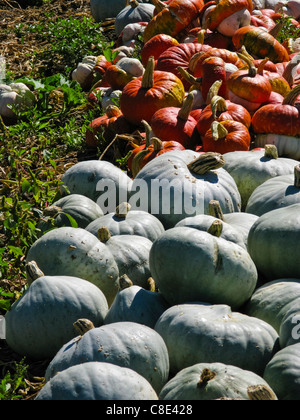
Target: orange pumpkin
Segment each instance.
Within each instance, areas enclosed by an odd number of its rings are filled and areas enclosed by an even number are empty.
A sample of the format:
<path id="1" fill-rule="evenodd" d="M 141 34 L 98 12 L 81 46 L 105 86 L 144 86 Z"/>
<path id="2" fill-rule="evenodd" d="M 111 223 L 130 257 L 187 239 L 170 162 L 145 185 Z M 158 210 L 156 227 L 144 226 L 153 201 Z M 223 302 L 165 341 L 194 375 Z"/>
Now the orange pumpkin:
<path id="1" fill-rule="evenodd" d="M 204 5 L 203 0 L 172 0 L 170 3 L 166 4 L 162 11 L 154 15 L 154 16 L 145 29 L 143 36 L 144 43 L 146 42 L 155 35 L 162 33 L 175 37 L 195 19 L 196 19 Z M 153 0 L 153 4 L 156 6 L 158 0 Z"/>
<path id="2" fill-rule="evenodd" d="M 202 139 L 203 148 L 201 149 L 205 152 L 214 152 L 222 154 L 235 151 L 248 151 L 250 146 L 251 137 L 247 128 L 244 124 L 236 121 L 230 121 L 226 120 L 220 122 L 214 121 L 211 126 L 211 127 L 205 134 Z"/>
<path id="3" fill-rule="evenodd" d="M 144 44 L 141 51 L 141 61 L 144 66 L 146 66 L 148 61 L 151 56 L 153 56 L 156 61 L 164 51 L 171 47 L 179 44 L 179 42 L 174 38 L 169 35 L 163 34 L 157 34 Z"/>
<path id="4" fill-rule="evenodd" d="M 184 99 L 185 93 L 184 87 L 180 79 L 175 75 L 169 72 L 154 70 L 155 62 L 154 57 L 150 57 L 143 76 L 141 76 L 131 81 L 124 87 L 120 100 L 120 108 L 126 119 L 131 123 L 135 125 L 140 125 L 142 120 L 145 120 L 149 123 L 154 113 L 159 109 L 170 106 L 181 107 Z"/>
<path id="5" fill-rule="evenodd" d="M 209 10 L 205 17 L 205 22 L 204 20 L 205 27 L 211 30 L 215 30 L 222 22 L 225 19 L 230 16 L 234 13 L 244 9 L 247 9 L 251 13 L 253 9 L 252 0 L 220 0 L 216 5 Z"/>

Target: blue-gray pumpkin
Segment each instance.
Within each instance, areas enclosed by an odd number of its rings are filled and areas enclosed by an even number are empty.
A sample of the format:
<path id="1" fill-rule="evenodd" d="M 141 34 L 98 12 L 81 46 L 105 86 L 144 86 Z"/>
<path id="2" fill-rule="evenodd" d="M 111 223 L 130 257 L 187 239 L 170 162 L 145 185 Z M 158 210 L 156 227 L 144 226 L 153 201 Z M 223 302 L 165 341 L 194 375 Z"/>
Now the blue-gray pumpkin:
<path id="1" fill-rule="evenodd" d="M 37 401 L 48 401 L 91 400 L 157 400 L 158 396 L 147 380 L 136 372 L 131 369 L 103 362 L 87 362 L 79 365 L 73 366 L 59 373 L 47 383 L 42 388 L 35 399 Z"/>
<path id="2" fill-rule="evenodd" d="M 72 324 L 79 318 L 89 318 L 97 327 L 101 326 L 108 310 L 108 305 L 105 297 L 101 290 L 91 283 L 80 278 L 65 276 L 42 276 L 33 281 L 20 299 L 15 302 L 5 316 L 6 324 L 6 340 L 8 344 L 15 352 L 36 360 L 51 359 L 63 345 L 74 337 L 78 335 Z"/>
<path id="3" fill-rule="evenodd" d="M 247 251 L 239 245 L 209 233 L 188 227 L 175 227 L 168 230 L 153 243 L 150 253 L 150 271 L 158 288 L 170 305 L 195 301 L 226 304 L 234 308 L 239 308 L 250 298 L 255 289 L 258 277 L 255 265 Z"/>
<path id="4" fill-rule="evenodd" d="M 257 318 L 251 317 L 238 312 L 232 312 L 230 307 L 226 305 L 212 305 L 200 303 L 191 303 L 180 305 L 175 305 L 166 310 L 157 321 L 155 329 L 163 338 L 168 348 L 170 364 L 170 372 L 177 373 L 181 370 L 197 363 L 211 363 L 218 362 L 239 367 L 242 369 L 249 370 L 259 375 L 263 374 L 266 365 L 279 349 L 279 338 L 277 332 L 267 323 Z"/>
<path id="5" fill-rule="evenodd" d="M 165 385 L 159 395 L 160 400 L 186 401 L 193 400 L 211 400 L 224 399 L 249 400 L 249 389 L 261 386 L 268 390 L 274 401 L 277 397 L 263 378 L 253 372 L 242 369 L 235 366 L 216 362 L 214 363 L 199 363 L 181 370 L 172 378 Z"/>
<path id="6" fill-rule="evenodd" d="M 159 392 L 168 379 L 169 373 L 169 365 L 168 352 L 165 344 L 162 338 L 155 330 L 144 325 L 132 322 L 120 322 L 104 325 L 98 328 L 90 328 L 88 325 L 88 331 L 85 330 L 85 320 L 79 320 L 78 324 L 82 335 L 65 344 L 51 361 L 45 375 L 47 382 L 59 372 L 73 366 L 92 361 L 105 362 L 132 369 L 148 380 L 157 393 Z"/>

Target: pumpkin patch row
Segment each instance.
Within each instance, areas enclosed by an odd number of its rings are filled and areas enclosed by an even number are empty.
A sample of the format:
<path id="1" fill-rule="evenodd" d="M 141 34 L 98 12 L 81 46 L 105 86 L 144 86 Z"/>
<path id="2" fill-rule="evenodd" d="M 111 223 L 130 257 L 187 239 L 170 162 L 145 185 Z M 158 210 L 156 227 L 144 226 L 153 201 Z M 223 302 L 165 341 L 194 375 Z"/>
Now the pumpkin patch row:
<path id="1" fill-rule="evenodd" d="M 299 289 L 300 276 L 298 235 L 300 231 L 299 132 L 297 69 L 297 53 L 291 52 L 292 42 L 279 43 L 276 39 L 277 20 L 292 13 L 292 25 L 299 26 L 300 2 L 283 2 L 240 0 L 205 1 L 201 0 L 155 0 L 150 4 L 134 0 L 115 17 L 119 57 L 110 63 L 103 57 L 87 57 L 71 75 L 84 89 L 92 106 L 101 106 L 104 114 L 92 122 L 85 136 L 88 146 L 96 149 L 99 134 L 110 141 L 125 133 L 128 140 L 128 173 L 106 160 L 91 160 L 77 163 L 63 173 L 61 192 L 69 191 L 67 195 L 46 209 L 40 223 L 41 234 L 26 256 L 28 288 L 6 315 L 6 341 L 14 351 L 35 360 L 45 359 L 49 361 L 44 384 L 36 400 L 75 399 L 134 400 L 300 399 Z M 134 33 L 144 39 L 140 61 L 130 56 L 136 38 L 125 38 Z M 106 18 L 103 2 L 95 0 L 90 2 L 95 20 L 101 21 Z"/>

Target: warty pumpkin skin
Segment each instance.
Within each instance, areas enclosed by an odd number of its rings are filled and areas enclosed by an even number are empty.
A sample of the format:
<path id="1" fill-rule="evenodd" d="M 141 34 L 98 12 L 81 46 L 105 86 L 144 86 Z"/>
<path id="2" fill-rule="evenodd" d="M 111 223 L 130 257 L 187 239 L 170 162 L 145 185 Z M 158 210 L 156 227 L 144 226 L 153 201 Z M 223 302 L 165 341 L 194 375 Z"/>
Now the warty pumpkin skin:
<path id="1" fill-rule="evenodd" d="M 155 35 L 162 33 L 175 37 L 193 21 L 198 16 L 204 5 L 203 0 L 172 0 L 166 7 L 154 16 L 145 29 L 143 36 L 144 43 L 146 42 Z M 155 0 L 153 4 L 156 4 Z"/>
<path id="2" fill-rule="evenodd" d="M 167 348 L 162 338 L 154 329 L 138 323 L 124 321 L 105 325 L 82 332 L 81 339 L 75 338 L 62 346 L 50 363 L 46 371 L 45 376 L 47 382 L 59 372 L 63 371 L 72 366 L 79 365 L 84 362 L 104 362 L 132 369 L 148 380 L 157 393 L 159 392 L 168 379 L 169 371 L 169 360 Z"/>
<path id="3" fill-rule="evenodd" d="M 102 325 L 108 310 L 108 305 L 105 297 L 99 288 L 90 282 L 77 277 L 60 276 L 43 276 L 33 281 L 20 299 L 15 302 L 5 316 L 6 324 L 6 340 L 9 346 L 17 353 L 35 360 L 49 359 L 54 357 L 63 344 L 76 336 L 76 332 L 74 332 L 73 323 L 79 318 L 89 317 L 94 324 L 98 326 Z"/>
<path id="4" fill-rule="evenodd" d="M 131 123 L 136 125 L 140 125 L 143 119 L 149 123 L 154 113 L 160 108 L 170 106 L 181 106 L 183 102 L 185 93 L 183 85 L 180 79 L 174 74 L 167 72 L 154 70 L 154 59 L 152 56 L 148 62 L 144 75 L 131 81 L 124 88 L 120 100 L 120 107 L 126 119 Z"/>
<path id="5" fill-rule="evenodd" d="M 300 368 L 300 343 L 291 345 L 277 352 L 267 365 L 265 369 L 263 377 L 272 388 L 280 400 L 300 400 L 300 386 L 299 382 Z"/>
<path id="6" fill-rule="evenodd" d="M 242 369 L 232 365 L 215 362 L 216 363 L 198 363 L 182 370 L 164 386 L 159 395 L 160 400 L 174 400 L 178 401 L 191 400 L 197 400 L 210 401 L 220 399 L 250 400 L 248 389 L 252 386 L 263 385 L 269 389 L 274 395 L 274 399 L 277 399 L 275 395 L 265 380 L 260 376 L 248 370 Z"/>
<path id="7" fill-rule="evenodd" d="M 258 270 L 262 275 L 266 281 L 270 281 L 281 278 L 300 278 L 300 271 L 298 259 L 295 258 L 295 255 L 299 255 L 300 247 L 297 238 L 299 234 L 300 226 L 300 204 L 296 204 L 283 208 L 273 210 L 260 216 L 250 229 L 248 239 L 248 250 Z"/>
<path id="8" fill-rule="evenodd" d="M 118 283 L 119 272 L 117 264 L 112 254 L 107 247 L 103 244 L 93 235 L 84 229 L 68 227 L 63 227 L 49 231 L 35 242 L 30 248 L 27 255 L 27 262 L 35 261 L 42 271 L 47 275 L 54 276 L 58 275 L 71 276 L 76 276 L 89 281 L 99 287 L 106 297 L 110 306 L 118 290 Z"/>
<path id="9" fill-rule="evenodd" d="M 102 400 L 158 400 L 158 397 L 152 387 L 146 379 L 131 369 L 103 362 L 88 362 L 72 367 L 58 374 L 41 389 L 35 399 L 36 401 L 59 400 L 65 401 L 72 400 L 76 401 L 81 400 L 93 400 L 97 401 Z"/>
<path id="10" fill-rule="evenodd" d="M 229 306 L 223 304 L 217 305 L 212 305 L 208 303 L 198 302 L 173 306 L 165 311 L 156 323 L 155 329 L 163 338 L 169 351 L 170 372 L 174 374 L 197 363 L 220 363 L 237 366 L 242 369 L 248 370 L 262 376 L 265 367 L 279 348 L 278 341 L 278 334 L 269 324 L 257 318 L 251 317 L 238 312 L 233 312 Z"/>

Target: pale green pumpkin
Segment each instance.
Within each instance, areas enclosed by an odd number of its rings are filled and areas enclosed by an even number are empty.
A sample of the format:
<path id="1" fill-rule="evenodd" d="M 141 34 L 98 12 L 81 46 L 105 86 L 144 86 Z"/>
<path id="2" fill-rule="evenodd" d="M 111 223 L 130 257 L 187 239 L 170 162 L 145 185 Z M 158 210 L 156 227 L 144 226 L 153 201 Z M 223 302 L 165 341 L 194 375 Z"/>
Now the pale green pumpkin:
<path id="1" fill-rule="evenodd" d="M 155 329 L 163 338 L 168 348 L 170 364 L 170 370 L 173 374 L 197 363 L 213 363 L 217 362 L 236 366 L 242 369 L 249 370 L 261 376 L 265 367 L 279 348 L 277 332 L 267 323 L 257 318 L 251 317 L 238 312 L 232 312 L 230 307 L 226 305 L 212 305 L 201 303 L 188 303 L 180 305 L 174 305 L 163 313 L 156 323 Z"/>
<path id="2" fill-rule="evenodd" d="M 15 302 L 5 316 L 6 324 L 6 342 L 13 350 L 21 355 L 37 360 L 52 358 L 63 345 L 77 335 L 72 324 L 79 318 L 88 318 L 98 327 L 102 324 L 108 310 L 108 305 L 105 297 L 99 288 L 87 281 L 76 277 L 64 276 L 42 276 L 33 281 L 20 299 Z"/>
<path id="3" fill-rule="evenodd" d="M 47 383 L 42 388 L 35 399 L 37 401 L 49 401 L 91 400 L 157 400 L 158 396 L 147 380 L 136 372 L 128 368 L 102 362 L 87 362 L 79 365 L 73 366 L 59 373 Z"/>
<path id="4" fill-rule="evenodd" d="M 224 168 L 229 172 L 234 179 L 238 187 L 242 200 L 242 210 L 245 210 L 249 199 L 254 190 L 260 185 L 269 179 L 282 175 L 290 174 L 294 173 L 294 168 L 298 163 L 296 160 L 287 158 L 278 157 L 276 146 L 265 145 L 265 150 L 239 151 L 227 153 L 223 155 L 225 162 Z"/>
<path id="5" fill-rule="evenodd" d="M 45 376 L 47 382 L 59 372 L 65 370 L 69 367 L 92 361 L 104 362 L 132 369 L 141 375 L 150 382 L 156 392 L 159 392 L 168 379 L 169 371 L 169 362 L 167 348 L 161 336 L 152 328 L 133 322 L 120 322 L 104 325 L 98 328 L 91 328 L 89 325 L 87 332 L 85 329 L 85 321 L 78 320 L 81 335 L 67 343 L 60 349 L 47 368 Z"/>
<path id="6" fill-rule="evenodd" d="M 153 4 L 144 2 L 138 2 L 138 0 L 130 0 L 129 5 L 123 8 L 117 15 L 115 21 L 115 31 L 117 36 L 119 36 L 126 25 L 133 23 L 148 22 L 152 19 L 155 7 Z"/>
<path id="7" fill-rule="evenodd" d="M 263 377 L 272 388 L 276 394 L 279 400 L 300 400 L 300 384 L 299 380 L 300 374 L 300 343 L 291 345 L 277 352 L 267 365 L 265 369 Z"/>
<path id="8" fill-rule="evenodd" d="M 42 271 L 47 275 L 58 275 L 77 276 L 89 281 L 99 287 L 106 297 L 110 306 L 118 290 L 118 284 L 119 270 L 113 255 L 106 246 L 102 243 L 93 235 L 84 229 L 68 227 L 61 227 L 48 232 L 36 241 L 30 248 L 26 258 L 28 262 L 35 261 Z"/>
<path id="9" fill-rule="evenodd" d="M 250 229 L 248 239 L 248 250 L 258 270 L 266 280 L 264 281 L 270 281 L 282 278 L 300 278 L 300 267 L 298 257 L 300 254 L 300 245 L 298 239 L 300 232 L 300 204 L 295 204 L 290 206 L 271 211 L 259 217 Z"/>
<path id="10" fill-rule="evenodd" d="M 257 270 L 247 251 L 239 245 L 208 233 L 189 227 L 175 227 L 168 230 L 153 243 L 150 253 L 150 271 L 160 292 L 171 305 L 193 301 L 200 301 L 212 303 L 223 303 L 235 308 L 241 307 L 251 296 L 257 284 Z"/>
<path id="11" fill-rule="evenodd" d="M 259 216 L 275 209 L 286 207 L 293 204 L 300 203 L 300 167 L 298 164 L 295 168 L 295 174 L 282 175 L 271 179 L 265 182 L 254 190 L 249 199 L 246 209 L 247 212 L 255 214 Z"/>
<path id="12" fill-rule="evenodd" d="M 226 365 L 222 363 L 214 362 L 216 363 L 199 363 L 183 369 L 165 385 L 159 395 L 160 400 L 186 401 L 193 400 L 203 400 L 208 401 L 219 399 L 226 399 L 249 400 L 249 388 L 261 385 L 268 389 L 274 400 L 277 400 L 276 396 L 267 383 L 262 377 L 253 372 L 242 369 L 232 365 Z"/>

